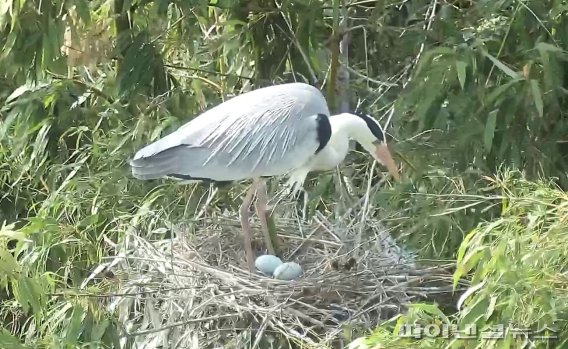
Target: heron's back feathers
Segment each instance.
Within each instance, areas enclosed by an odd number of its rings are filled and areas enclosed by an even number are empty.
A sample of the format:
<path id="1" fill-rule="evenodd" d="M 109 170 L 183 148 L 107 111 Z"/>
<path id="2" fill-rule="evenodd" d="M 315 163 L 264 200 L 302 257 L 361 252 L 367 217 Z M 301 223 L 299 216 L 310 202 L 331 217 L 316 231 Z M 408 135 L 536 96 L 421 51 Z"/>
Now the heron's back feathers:
<path id="1" fill-rule="evenodd" d="M 205 112 L 170 134 L 138 151 L 130 162 L 133 176 L 140 179 L 153 179 L 171 175 L 181 175 L 218 181 L 240 180 L 260 176 L 281 175 L 302 165 L 312 156 L 319 146 L 317 130 L 318 123 L 317 114 L 330 115 L 325 99 L 319 90 L 312 86 L 300 83 L 292 83 L 258 89 L 235 97 Z"/>

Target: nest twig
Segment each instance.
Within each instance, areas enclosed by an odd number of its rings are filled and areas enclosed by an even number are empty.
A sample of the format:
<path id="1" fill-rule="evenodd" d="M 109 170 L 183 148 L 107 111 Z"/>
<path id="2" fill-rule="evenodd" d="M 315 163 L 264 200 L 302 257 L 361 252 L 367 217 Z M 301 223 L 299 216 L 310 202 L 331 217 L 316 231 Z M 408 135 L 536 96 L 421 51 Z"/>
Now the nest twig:
<path id="1" fill-rule="evenodd" d="M 120 297 L 115 297 L 111 307 L 119 312 L 121 320 L 141 348 L 233 348 L 257 346 L 263 343 L 271 343 L 277 348 L 296 347 L 299 342 L 305 347 L 331 347 L 343 338 L 345 325 L 355 330 L 373 328 L 381 321 L 404 311 L 405 304 L 433 293 L 451 292 L 451 274 L 442 267 L 432 268 L 417 266 L 413 258 L 394 243 L 387 231 L 376 222 L 366 221 L 362 240 L 360 227 L 340 227 L 320 215 L 309 224 L 299 227 L 293 223 L 279 220 L 279 238 L 285 248 L 282 259 L 299 263 L 305 272 L 299 279 L 291 281 L 275 280 L 246 270 L 239 226 L 236 219 L 225 218 L 205 219 L 195 226 L 195 234 L 187 228 L 177 227 L 171 239 L 149 242 L 132 231 L 121 244 L 112 268 L 119 281 Z M 304 231 L 303 235 L 289 232 Z"/>

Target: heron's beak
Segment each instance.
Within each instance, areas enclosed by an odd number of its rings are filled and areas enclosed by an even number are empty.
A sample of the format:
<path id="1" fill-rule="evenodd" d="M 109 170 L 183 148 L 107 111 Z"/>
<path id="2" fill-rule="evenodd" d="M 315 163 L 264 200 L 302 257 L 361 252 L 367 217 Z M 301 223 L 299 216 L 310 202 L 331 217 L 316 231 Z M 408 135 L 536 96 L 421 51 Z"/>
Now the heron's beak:
<path id="1" fill-rule="evenodd" d="M 398 169 L 392 157 L 387 145 L 384 143 L 375 143 L 375 150 L 372 156 L 380 163 L 384 165 L 396 181 L 400 180 L 400 176 L 398 172 Z"/>

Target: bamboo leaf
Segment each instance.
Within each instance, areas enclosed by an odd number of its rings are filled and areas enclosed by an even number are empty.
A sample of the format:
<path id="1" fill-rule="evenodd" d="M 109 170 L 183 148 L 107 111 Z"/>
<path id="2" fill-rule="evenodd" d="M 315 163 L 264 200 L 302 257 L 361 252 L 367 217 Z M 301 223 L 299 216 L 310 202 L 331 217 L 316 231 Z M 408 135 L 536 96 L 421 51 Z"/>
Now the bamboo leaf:
<path id="1" fill-rule="evenodd" d="M 548 43 L 544 42 L 540 42 L 534 47 L 539 51 L 544 52 L 548 51 L 549 52 L 564 52 L 561 48 L 555 45 Z"/>
<path id="2" fill-rule="evenodd" d="M 438 47 L 428 51 L 426 51 L 418 63 L 415 71 L 414 76 L 419 76 L 430 67 L 434 58 L 447 55 L 454 55 L 456 51 L 452 48 L 445 47 L 441 46 L 443 47 Z"/>
<path id="3" fill-rule="evenodd" d="M 11 31 L 8 35 L 6 40 L 1 54 L 0 55 L 0 59 L 3 59 L 7 57 L 11 54 L 14 47 L 18 38 L 18 32 L 16 31 Z M 16 21 L 12 21 L 13 24 Z"/>
<path id="4" fill-rule="evenodd" d="M 468 273 L 478 265 L 478 261 L 482 258 L 484 254 L 485 248 L 484 246 L 479 246 L 474 249 L 465 255 L 463 259 L 458 263 L 455 271 L 453 277 L 453 285 L 455 289 L 461 277 Z"/>
<path id="5" fill-rule="evenodd" d="M 22 85 L 15 89 L 6 99 L 5 103 L 9 103 L 13 101 L 21 96 L 25 93 L 30 91 L 30 89 L 28 85 Z"/>
<path id="6" fill-rule="evenodd" d="M 457 304 L 457 308 L 461 310 L 464 305 L 466 300 L 471 296 L 484 287 L 486 283 L 486 281 L 484 281 L 474 286 L 469 287 L 467 291 L 462 294 L 459 298 Z"/>
<path id="7" fill-rule="evenodd" d="M 482 51 L 483 55 L 492 61 L 500 70 L 514 79 L 517 79 L 521 76 L 516 72 L 514 71 L 496 58 L 487 52 L 486 51 Z"/>
<path id="8" fill-rule="evenodd" d="M 71 343 L 76 343 L 78 338 L 82 331 L 82 322 L 86 315 L 84 310 L 80 305 L 75 305 L 73 308 L 72 315 L 67 328 L 66 335 L 66 339 Z"/>
<path id="9" fill-rule="evenodd" d="M 30 347 L 23 345 L 17 337 L 11 334 L 7 331 L 7 330 L 3 329 L 0 332 L 0 348 L 21 349 L 30 349 Z"/>
<path id="10" fill-rule="evenodd" d="M 12 277 L 19 272 L 21 268 L 16 259 L 8 250 L 4 249 L 0 249 L 0 275 L 7 275 Z M 24 233 L 19 232 L 14 232 L 15 234 L 19 234 L 21 239 Z"/>
<path id="11" fill-rule="evenodd" d="M 488 105 L 496 101 L 498 97 L 499 97 L 504 93 L 515 86 L 518 82 L 518 80 L 512 80 L 504 84 L 494 88 L 492 92 L 486 97 L 485 101 Z"/>
<path id="12" fill-rule="evenodd" d="M 483 142 L 486 153 L 488 153 L 492 150 L 493 141 L 496 125 L 497 114 L 499 110 L 497 109 L 490 112 L 485 126 L 485 129 L 483 137 Z"/>
<path id="13" fill-rule="evenodd" d="M 91 331 L 91 340 L 94 342 L 99 342 L 102 338 L 106 330 L 109 326 L 110 325 L 110 321 L 109 320 L 105 318 L 99 323 L 94 325 Z"/>
<path id="14" fill-rule="evenodd" d="M 411 307 L 420 310 L 424 312 L 435 316 L 441 319 L 446 323 L 450 323 L 449 319 L 437 306 L 433 304 L 422 303 L 418 303 L 416 304 L 412 304 Z"/>
<path id="15" fill-rule="evenodd" d="M 540 117 L 542 118 L 544 113 L 544 105 L 542 97 L 541 89 L 540 88 L 537 80 L 532 79 L 530 82 L 531 90 L 536 108 Z"/>
<path id="16" fill-rule="evenodd" d="M 456 60 L 456 70 L 458 78 L 459 81 L 462 88 L 463 89 L 464 89 L 467 75 L 466 67 L 467 69 L 467 63 L 458 60 L 457 62 Z"/>
<path id="17" fill-rule="evenodd" d="M 477 322 L 483 318 L 489 306 L 489 300 L 485 297 L 480 299 L 472 305 L 463 309 L 462 314 L 462 318 L 461 322 L 467 326 L 472 325 L 481 325 Z M 463 301 L 462 300 L 461 296 L 459 301 Z M 474 288 L 470 288 L 469 292 L 471 290 Z M 479 285 L 483 286 L 483 284 L 479 284 Z"/>
<path id="18" fill-rule="evenodd" d="M 91 20 L 89 5 L 86 0 L 76 0 L 75 3 L 78 16 L 87 24 L 89 24 Z"/>
<path id="19" fill-rule="evenodd" d="M 46 120 L 37 134 L 36 140 L 35 140 L 32 154 L 29 159 L 29 166 L 32 166 L 34 160 L 42 155 L 46 147 L 49 140 L 48 136 L 51 125 L 48 120 Z"/>
<path id="20" fill-rule="evenodd" d="M 490 302 L 486 312 L 485 313 L 485 320 L 489 320 L 489 319 L 494 312 L 498 297 L 494 295 L 490 297 Z"/>
<path id="21" fill-rule="evenodd" d="M 18 301 L 26 312 L 31 308 L 36 316 L 40 315 L 42 310 L 41 305 L 41 296 L 37 291 L 41 292 L 41 289 L 35 280 L 25 276 L 21 276 L 14 284 L 14 293 Z"/>

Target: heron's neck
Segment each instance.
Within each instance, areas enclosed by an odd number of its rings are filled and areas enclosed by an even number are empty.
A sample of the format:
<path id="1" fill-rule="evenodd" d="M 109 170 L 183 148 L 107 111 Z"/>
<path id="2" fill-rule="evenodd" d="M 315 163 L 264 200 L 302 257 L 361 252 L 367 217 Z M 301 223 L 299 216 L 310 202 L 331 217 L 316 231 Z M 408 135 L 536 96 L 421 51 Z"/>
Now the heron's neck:
<path id="1" fill-rule="evenodd" d="M 329 118 L 332 130 L 332 135 L 330 141 L 332 141 L 339 146 L 342 150 L 345 146 L 346 148 L 345 154 L 348 150 L 349 146 L 349 140 L 353 140 L 358 141 L 357 136 L 361 131 L 362 121 L 358 116 L 348 113 L 343 113 L 341 114 L 333 115 Z"/>
<path id="2" fill-rule="evenodd" d="M 332 168 L 340 164 L 346 156 L 349 150 L 349 140 L 353 138 L 353 134 L 355 134 L 354 129 L 359 121 L 355 115 L 345 113 L 345 114 L 332 115 L 329 119 L 330 121 L 332 131 L 330 139 L 327 146 L 322 151 L 321 158 L 322 164 L 313 164 L 319 168 Z"/>

